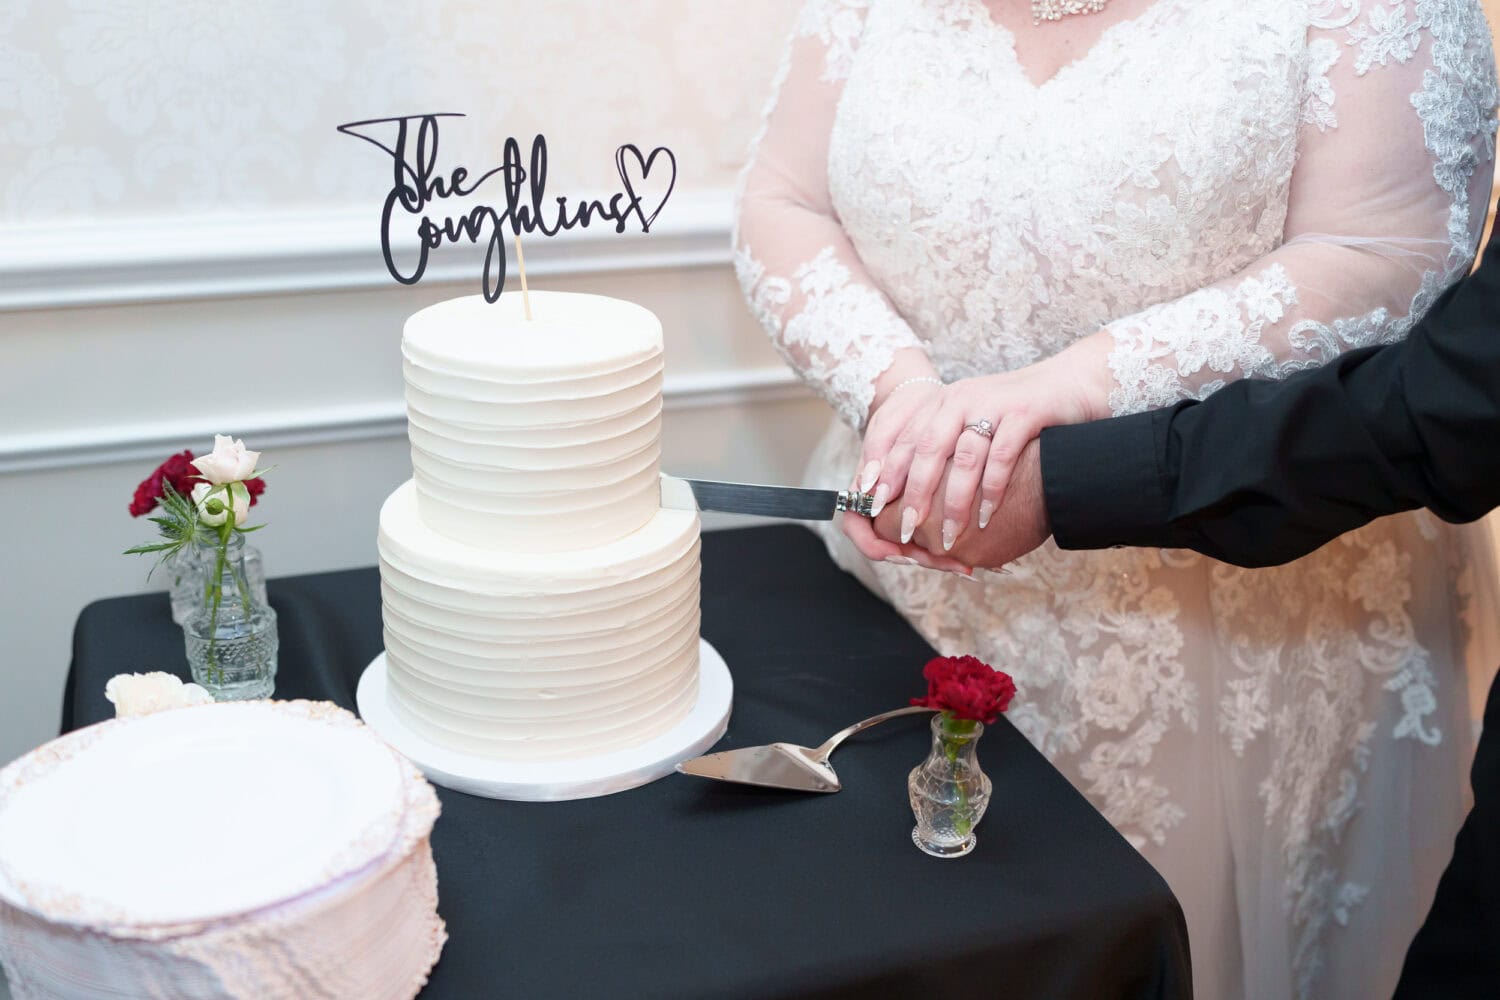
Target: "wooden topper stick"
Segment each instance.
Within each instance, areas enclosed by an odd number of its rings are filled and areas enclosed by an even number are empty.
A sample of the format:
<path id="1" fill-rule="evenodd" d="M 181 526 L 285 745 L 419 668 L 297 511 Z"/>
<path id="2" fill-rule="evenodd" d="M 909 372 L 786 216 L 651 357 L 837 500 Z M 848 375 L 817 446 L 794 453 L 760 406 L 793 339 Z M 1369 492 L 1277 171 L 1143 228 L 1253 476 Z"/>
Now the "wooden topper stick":
<path id="1" fill-rule="evenodd" d="M 514 237 L 515 246 L 523 299 L 523 306 L 526 321 L 531 321 L 532 317 L 524 258 L 519 232 L 515 232 Z"/>

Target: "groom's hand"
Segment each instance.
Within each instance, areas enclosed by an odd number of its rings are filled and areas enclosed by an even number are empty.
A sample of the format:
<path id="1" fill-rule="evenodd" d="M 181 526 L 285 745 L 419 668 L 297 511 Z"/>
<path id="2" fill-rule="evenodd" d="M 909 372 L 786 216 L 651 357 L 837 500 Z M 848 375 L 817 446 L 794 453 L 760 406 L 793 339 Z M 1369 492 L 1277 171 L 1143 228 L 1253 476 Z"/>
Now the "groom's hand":
<path id="1" fill-rule="evenodd" d="M 1020 454 L 1009 486 L 1002 501 L 985 529 L 978 529 L 977 509 L 947 555 L 965 564 L 979 568 L 998 569 L 1040 546 L 1051 535 L 1042 490 L 1039 440 L 1033 439 Z M 916 530 L 912 541 L 935 555 L 943 555 L 941 532 L 942 511 L 938 510 Z M 900 539 L 900 504 L 892 503 L 875 519 L 874 530 L 879 537 L 894 542 Z M 937 492 L 941 496 L 946 486 L 946 480 Z"/>

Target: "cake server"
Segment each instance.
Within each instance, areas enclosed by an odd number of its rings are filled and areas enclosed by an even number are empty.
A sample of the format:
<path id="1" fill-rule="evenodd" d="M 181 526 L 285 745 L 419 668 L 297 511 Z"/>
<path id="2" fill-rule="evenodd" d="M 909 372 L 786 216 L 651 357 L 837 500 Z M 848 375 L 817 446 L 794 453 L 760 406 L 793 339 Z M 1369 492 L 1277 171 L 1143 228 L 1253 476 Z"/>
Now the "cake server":
<path id="1" fill-rule="evenodd" d="M 661 478 L 661 502 L 664 507 L 689 510 L 712 511 L 803 520 L 833 520 L 840 512 L 851 511 L 867 517 L 871 516 L 873 501 L 872 495 L 845 490 L 838 491 L 686 479 L 663 474 Z"/>
<path id="2" fill-rule="evenodd" d="M 933 711 L 927 707 L 911 706 L 880 714 L 856 723 L 840 731 L 816 749 L 780 742 L 713 753 L 680 762 L 675 769 L 681 773 L 723 781 L 793 790 L 832 793 L 841 790 L 841 784 L 829 762 L 832 752 L 845 740 L 854 734 L 896 717 Z"/>

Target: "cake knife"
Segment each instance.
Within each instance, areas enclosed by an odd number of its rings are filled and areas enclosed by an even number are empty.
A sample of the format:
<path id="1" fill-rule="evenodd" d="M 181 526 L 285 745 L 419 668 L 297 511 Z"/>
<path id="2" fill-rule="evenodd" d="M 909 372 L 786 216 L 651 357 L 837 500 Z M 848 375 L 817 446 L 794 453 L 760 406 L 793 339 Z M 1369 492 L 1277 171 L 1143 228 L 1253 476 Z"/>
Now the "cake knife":
<path id="1" fill-rule="evenodd" d="M 661 502 L 664 507 L 687 510 L 712 511 L 801 520 L 833 520 L 840 512 L 851 511 L 866 517 L 872 516 L 873 497 L 869 494 L 845 490 L 837 491 L 688 479 L 661 474 Z"/>

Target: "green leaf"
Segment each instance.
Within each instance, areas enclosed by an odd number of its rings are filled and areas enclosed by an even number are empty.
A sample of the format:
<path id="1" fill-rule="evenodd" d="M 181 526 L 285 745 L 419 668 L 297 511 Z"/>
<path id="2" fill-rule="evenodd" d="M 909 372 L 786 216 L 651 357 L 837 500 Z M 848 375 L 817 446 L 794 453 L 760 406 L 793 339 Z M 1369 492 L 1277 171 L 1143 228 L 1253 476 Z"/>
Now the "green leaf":
<path id="1" fill-rule="evenodd" d="M 170 482 L 163 480 L 162 505 L 171 511 L 178 511 L 190 509 L 192 505 L 190 499 L 177 492 Z"/>
<path id="2" fill-rule="evenodd" d="M 126 554 L 159 554 L 160 558 L 151 571 L 191 544 L 199 536 L 200 528 L 196 506 L 175 490 L 170 483 L 164 481 L 160 505 L 161 514 L 149 519 L 157 526 L 163 541 L 135 546 L 126 550 Z"/>
<path id="3" fill-rule="evenodd" d="M 160 543 L 134 546 L 125 550 L 123 554 L 144 554 L 168 550 L 176 550 L 177 544 L 170 542 Z"/>

